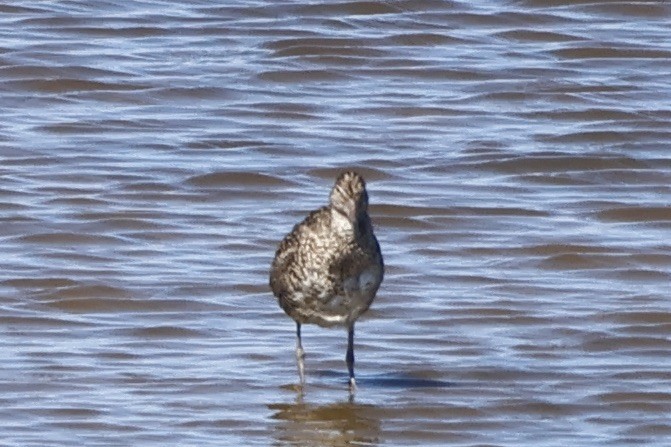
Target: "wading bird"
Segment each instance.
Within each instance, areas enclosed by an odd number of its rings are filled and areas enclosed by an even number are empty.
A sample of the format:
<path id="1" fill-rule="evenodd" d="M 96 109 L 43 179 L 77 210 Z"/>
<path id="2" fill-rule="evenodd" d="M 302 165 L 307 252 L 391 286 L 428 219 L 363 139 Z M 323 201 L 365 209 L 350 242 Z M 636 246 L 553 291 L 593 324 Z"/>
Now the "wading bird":
<path id="1" fill-rule="evenodd" d="M 301 339 L 301 325 L 309 323 L 323 327 L 344 326 L 348 332 L 348 345 L 346 359 L 349 375 L 349 385 L 351 390 L 355 389 L 354 364 L 354 325 L 359 316 L 369 308 L 383 279 L 384 266 L 381 252 L 368 212 L 368 196 L 364 179 L 357 172 L 347 171 L 338 176 L 330 193 L 329 204 L 312 212 L 283 239 L 277 250 L 270 271 L 270 286 L 281 307 L 296 323 L 296 353 L 300 382 L 304 384 L 304 352 Z"/>

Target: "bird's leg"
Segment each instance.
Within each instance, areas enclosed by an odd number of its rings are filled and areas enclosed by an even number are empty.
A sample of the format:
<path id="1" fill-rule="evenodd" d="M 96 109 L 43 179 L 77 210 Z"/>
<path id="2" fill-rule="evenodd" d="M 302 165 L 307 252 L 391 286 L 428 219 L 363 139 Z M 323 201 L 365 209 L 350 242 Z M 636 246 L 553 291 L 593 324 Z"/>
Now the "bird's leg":
<path id="1" fill-rule="evenodd" d="M 350 391 L 354 391 L 356 388 L 354 373 L 354 324 L 351 324 L 348 329 L 348 347 L 346 357 L 346 361 L 348 369 L 349 375 L 349 383 Z"/>
<path id="2" fill-rule="evenodd" d="M 298 322 L 296 322 L 296 337 L 297 335 L 296 344 L 296 355 L 300 384 L 303 385 L 305 381 L 304 370 L 304 360 L 305 354 L 302 346 L 301 335 L 301 324 Z"/>

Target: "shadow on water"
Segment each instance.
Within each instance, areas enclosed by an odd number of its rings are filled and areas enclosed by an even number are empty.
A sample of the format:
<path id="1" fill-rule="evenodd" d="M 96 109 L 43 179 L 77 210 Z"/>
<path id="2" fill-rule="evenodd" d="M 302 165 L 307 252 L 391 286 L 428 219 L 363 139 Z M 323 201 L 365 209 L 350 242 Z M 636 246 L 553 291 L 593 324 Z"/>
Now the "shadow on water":
<path id="1" fill-rule="evenodd" d="M 416 388 L 444 388 L 457 386 L 454 382 L 419 377 L 410 373 L 399 372 L 376 375 L 357 375 L 356 382 L 361 387 L 398 388 L 405 388 L 409 389 Z M 343 383 L 347 383 L 347 378 L 340 372 L 329 370 L 321 370 L 317 372 L 320 376 L 325 377 L 333 378 L 339 381 L 342 379 Z"/>

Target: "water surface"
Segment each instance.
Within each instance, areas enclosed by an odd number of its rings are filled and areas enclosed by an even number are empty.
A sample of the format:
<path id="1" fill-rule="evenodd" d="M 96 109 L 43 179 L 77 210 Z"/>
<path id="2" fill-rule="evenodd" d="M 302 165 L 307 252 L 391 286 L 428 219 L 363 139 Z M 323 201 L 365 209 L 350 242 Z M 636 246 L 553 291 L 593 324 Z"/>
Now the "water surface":
<path id="1" fill-rule="evenodd" d="M 0 419 L 0 437 L 6 446 L 315 445 L 666 446 L 671 435 L 671 155 L 671 7 L 667 2 L 569 1 L 462 2 L 442 1 L 239 2 L 232 4 L 115 1 L 11 3 L 0 7 L 0 248 Z M 325 203 L 333 178 L 345 167 L 355 167 L 368 179 L 372 216 L 388 269 L 374 308 L 357 325 L 357 394 L 348 395 L 344 331 L 304 327 L 308 385 L 298 393 L 293 322 L 277 307 L 266 282 L 276 244 L 308 211 Z"/>

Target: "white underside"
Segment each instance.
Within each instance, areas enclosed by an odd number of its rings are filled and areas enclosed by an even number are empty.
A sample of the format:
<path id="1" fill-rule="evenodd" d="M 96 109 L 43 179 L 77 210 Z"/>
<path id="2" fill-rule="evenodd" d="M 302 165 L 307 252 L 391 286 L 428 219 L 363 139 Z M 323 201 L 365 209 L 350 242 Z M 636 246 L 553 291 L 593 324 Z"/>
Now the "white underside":
<path id="1" fill-rule="evenodd" d="M 365 270 L 357 277 L 350 277 L 345 280 L 343 286 L 345 294 L 331 297 L 322 297 L 320 308 L 313 312 L 307 311 L 304 316 L 307 322 L 323 326 L 348 325 L 354 322 L 368 307 L 375 293 L 380 281 L 380 268 L 376 266 Z"/>
<path id="2" fill-rule="evenodd" d="M 319 308 L 312 311 L 308 310 L 305 315 L 306 322 L 325 326 L 346 325 L 356 320 L 364 311 L 367 308 L 368 300 L 358 294 L 354 295 L 342 296 L 334 296 L 327 300 L 321 302 Z"/>

